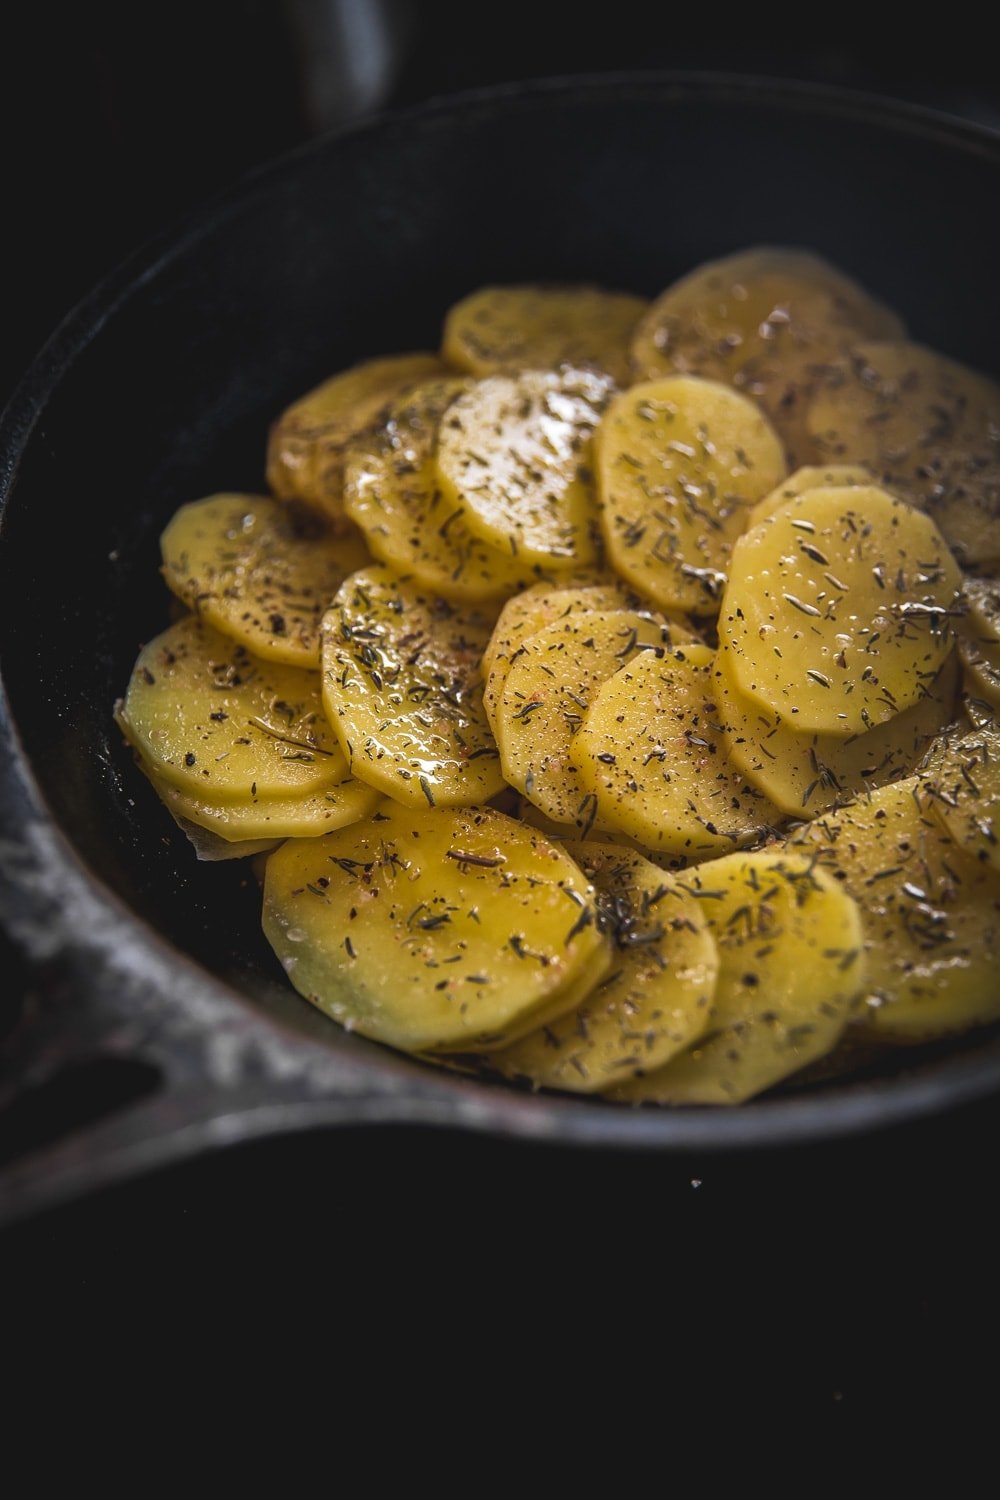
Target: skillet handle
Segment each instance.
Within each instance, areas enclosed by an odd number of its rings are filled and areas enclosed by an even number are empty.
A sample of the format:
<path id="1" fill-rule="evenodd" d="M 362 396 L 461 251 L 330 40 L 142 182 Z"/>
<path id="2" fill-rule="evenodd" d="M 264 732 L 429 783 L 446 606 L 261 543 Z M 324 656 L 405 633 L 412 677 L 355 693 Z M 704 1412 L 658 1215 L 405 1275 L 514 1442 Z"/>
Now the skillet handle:
<path id="1" fill-rule="evenodd" d="M 209 1148 L 269 1133 L 325 1125 L 442 1119 L 447 1113 L 434 1086 L 373 1065 L 362 1054 L 345 1056 L 265 1020 L 218 982 L 151 941 L 135 919 L 89 879 L 51 825 L 39 820 L 29 844 L 0 843 L 0 1201 L 0 1223 Z"/>

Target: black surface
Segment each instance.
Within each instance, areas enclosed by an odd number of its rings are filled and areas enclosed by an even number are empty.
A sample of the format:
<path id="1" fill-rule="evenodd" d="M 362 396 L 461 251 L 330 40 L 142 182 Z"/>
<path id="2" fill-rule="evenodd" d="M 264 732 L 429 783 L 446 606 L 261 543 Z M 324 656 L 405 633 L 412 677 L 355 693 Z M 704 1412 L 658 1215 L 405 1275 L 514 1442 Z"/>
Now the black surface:
<path id="1" fill-rule="evenodd" d="M 379 1266 L 393 1259 L 388 1248 L 422 1226 L 416 1264 L 435 1267 L 433 1299 L 474 1282 L 456 1256 L 440 1266 L 458 1231 L 481 1264 L 489 1249 L 565 1259 L 582 1242 L 644 1267 L 663 1256 L 684 1268 L 727 1264 L 719 1248 L 751 1242 L 750 1263 L 769 1299 L 785 1299 L 782 1326 L 789 1337 L 798 1317 L 787 1301 L 802 1300 L 813 1341 L 801 1340 L 802 1398 L 818 1407 L 873 1388 L 888 1367 L 916 1375 L 919 1352 L 955 1355 L 964 1328 L 990 1319 L 985 1248 L 992 1245 L 987 1207 L 997 1109 L 983 1104 L 947 1119 L 861 1143 L 749 1162 L 633 1161 L 399 1132 L 300 1139 L 247 1147 L 55 1213 L 7 1237 L 13 1284 L 51 1286 L 55 1310 L 64 1312 L 96 1295 L 123 1309 L 155 1267 L 172 1266 L 176 1289 L 206 1300 L 237 1258 L 243 1275 L 272 1290 L 301 1260 L 303 1243 L 331 1243 L 338 1268 L 368 1256 Z M 27 228 L 14 249 L 13 339 L 18 364 L 59 310 L 132 241 L 267 151 L 303 134 L 294 106 L 259 137 L 242 127 L 208 148 L 204 113 L 185 137 L 176 107 L 159 115 L 140 87 L 122 114 L 122 78 L 135 54 L 121 34 L 102 103 L 92 72 L 77 67 L 66 91 L 71 48 L 45 48 L 55 85 L 36 94 L 41 47 L 35 36 L 14 102 L 24 110 L 13 199 Z M 921 255 L 949 255 L 954 234 L 947 204 L 962 188 L 947 166 L 901 178 L 859 140 L 853 156 L 867 193 L 891 181 L 895 202 L 910 204 L 920 229 L 889 244 L 871 229 L 871 211 L 852 217 L 835 191 L 815 239 L 880 286 L 871 256 L 894 268 L 881 290 L 911 313 L 918 331 L 958 353 L 993 365 L 997 289 L 983 227 L 963 223 L 962 241 L 973 263 L 943 299 L 921 295 Z M 63 605 L 62 629 L 73 650 L 63 669 L 72 707 L 65 721 L 79 743 L 76 767 L 93 751 L 93 706 L 120 677 L 159 606 L 137 580 L 151 575 L 153 549 L 140 512 L 115 537 L 136 570 L 126 587 L 131 638 L 100 637 L 82 649 L 80 606 Z M 260 391 L 254 415 L 219 443 L 215 410 L 182 455 L 167 455 L 135 484 L 164 515 L 183 492 L 185 465 L 229 485 L 260 474 L 248 443 L 273 398 L 318 374 L 334 346 L 317 330 L 313 349 L 295 349 L 296 369 Z M 666 255 L 653 237 L 645 261 L 611 264 L 623 281 L 651 291 L 705 248 L 697 208 L 686 213 Z M 41 727 L 34 741 L 54 801 L 79 829 L 99 829 L 104 812 L 84 774 L 60 788 L 61 769 Z M 73 549 L 98 548 L 82 534 L 81 505 L 104 484 L 97 445 L 76 462 L 77 485 L 60 510 L 71 526 L 56 567 L 67 571 Z M 483 278 L 460 258 L 461 238 L 449 267 L 421 267 L 419 309 L 396 290 L 412 329 L 457 286 L 455 265 L 468 265 L 468 286 Z M 401 99 L 454 80 L 469 60 L 402 78 Z M 105 877 L 130 880 L 140 862 L 139 848 L 101 855 Z M 574 253 L 585 271 L 609 246 L 608 226 L 581 240 Z M 743 204 L 775 238 L 764 209 L 789 188 L 785 176 L 765 202 L 747 183 Z M 139 179 L 135 160 L 150 137 L 161 143 L 152 179 Z M 973 71 L 965 76 L 978 113 L 990 113 L 990 85 Z M 542 264 L 526 235 L 522 263 L 536 272 L 566 274 L 565 263 Z M 787 1249 L 789 1235 L 804 1256 L 793 1273 L 768 1263 Z M 28 641 L 20 693 L 27 704 L 39 646 Z M 337 326 L 335 352 L 352 355 L 362 330 Z M 813 1267 L 827 1290 L 824 1315 L 807 1299 Z M 247 331 L 247 390 L 253 389 L 256 336 Z M 114 443 L 141 440 L 108 414 Z M 196 912 L 208 908 L 181 881 L 178 898 Z M 193 942 L 216 942 L 204 914 Z M 805 181 L 806 158 L 788 141 L 790 158 Z M 941 73 L 919 83 L 925 95 L 942 89 Z M 190 372 L 192 413 L 201 400 L 196 369 Z M 50 110 L 45 130 L 37 131 L 39 98 Z M 144 374 L 142 350 L 131 350 L 131 369 Z M 755 1293 L 739 1292 L 745 1324 Z M 117 125 L 115 138 L 104 111 L 110 96 Z M 46 176 L 55 190 L 31 197 Z M 100 573 L 91 585 L 96 596 L 108 582 Z M 138 871 L 148 893 L 157 877 Z M 143 419 L 156 426 L 156 402 Z"/>

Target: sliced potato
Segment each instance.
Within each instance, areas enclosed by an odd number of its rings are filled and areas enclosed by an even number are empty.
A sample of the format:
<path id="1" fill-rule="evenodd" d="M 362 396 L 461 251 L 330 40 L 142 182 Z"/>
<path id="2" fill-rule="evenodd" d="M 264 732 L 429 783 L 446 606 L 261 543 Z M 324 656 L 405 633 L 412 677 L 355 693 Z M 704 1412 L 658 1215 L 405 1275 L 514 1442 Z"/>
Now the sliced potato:
<path id="1" fill-rule="evenodd" d="M 978 565 L 1000 561 L 1000 387 L 983 375 L 920 345 L 902 342 L 863 343 L 831 371 L 817 391 L 807 413 L 808 427 L 817 452 L 825 462 L 862 462 L 872 469 L 882 483 L 931 515 L 951 547 L 964 563 Z"/>
<path id="2" fill-rule="evenodd" d="M 871 472 L 864 467 L 846 464 L 822 466 L 810 465 L 800 467 L 752 508 L 747 529 L 772 515 L 790 500 L 817 488 L 871 486 L 875 481 Z"/>
<path id="3" fill-rule="evenodd" d="M 700 860 L 748 841 L 781 823 L 781 814 L 729 761 L 719 720 L 712 675 L 714 655 L 708 647 L 695 644 L 661 654 L 645 651 L 616 673 L 596 693 L 570 748 L 582 788 L 594 798 L 589 814 L 603 828 L 620 830 L 650 852 Z"/>
<path id="4" fill-rule="evenodd" d="M 805 420 L 806 406 L 826 366 L 862 338 L 895 339 L 904 335 L 898 318 L 837 269 L 814 254 L 800 250 L 759 246 L 701 266 L 663 292 L 637 327 L 630 354 L 636 379 L 650 380 L 672 373 L 694 374 L 730 384 L 760 404 L 782 437 L 793 466 L 813 461 Z"/>
<path id="5" fill-rule="evenodd" d="M 470 381 L 451 378 L 422 384 L 388 407 L 384 425 L 350 448 L 345 456 L 345 503 L 348 515 L 360 527 L 373 554 L 446 598 L 476 602 L 507 596 L 534 579 L 531 568 L 511 555 L 509 546 L 500 551 L 469 531 L 460 509 L 447 502 L 438 484 L 435 455 L 440 422 L 454 401 L 472 386 Z"/>
<path id="6" fill-rule="evenodd" d="M 175 822 L 188 839 L 199 861 L 215 863 L 240 859 L 250 859 L 267 854 L 275 848 L 280 841 L 272 838 L 237 841 L 229 841 L 181 816 L 174 814 Z"/>
<path id="7" fill-rule="evenodd" d="M 913 773 L 940 731 L 953 719 L 956 709 L 959 673 L 957 655 L 952 651 L 917 703 L 867 732 L 845 737 L 805 732 L 742 694 L 731 667 L 729 648 L 722 648 L 714 661 L 714 683 L 726 745 L 731 762 L 778 807 L 791 816 L 814 817 L 837 802 L 849 800 L 866 790 Z"/>
<path id="8" fill-rule="evenodd" d="M 349 772 L 345 757 L 323 711 L 319 674 L 262 660 L 194 616 L 187 616 L 150 642 L 139 655 L 117 716 L 123 733 L 153 772 L 188 796 L 218 804 L 248 802 L 253 798 L 298 797 L 324 793 L 341 783 Z"/>
<path id="9" fill-rule="evenodd" d="M 274 494 L 281 500 L 300 500 L 312 506 L 337 526 L 344 521 L 344 460 L 347 447 L 375 423 L 387 405 L 418 384 L 447 374 L 445 368 L 435 354 L 417 353 L 373 359 L 348 369 L 323 382 L 286 409 L 270 431 L 267 456 L 267 481 Z"/>
<path id="10" fill-rule="evenodd" d="M 1000 580 L 965 577 L 963 584 L 964 610 L 954 619 L 958 648 L 970 690 L 975 695 L 981 695 L 991 705 L 1000 706 Z"/>
<path id="11" fill-rule="evenodd" d="M 572 741 L 597 688 L 638 653 L 651 648 L 661 653 L 671 645 L 676 630 L 642 613 L 611 610 L 564 617 L 528 638 L 509 668 L 496 716 L 497 738 L 503 773 L 506 781 L 556 823 L 591 825 L 593 817 L 588 815 L 590 786 L 581 786 L 580 773 L 571 756 Z"/>
<path id="12" fill-rule="evenodd" d="M 786 471 L 781 443 L 760 410 L 749 400 L 720 383 L 682 376 L 638 385 L 614 397 L 598 431 L 595 448 L 601 526 L 610 561 L 617 572 L 661 608 L 707 615 L 716 614 L 734 543 L 749 523 L 753 505 L 776 487 Z"/>
<path id="13" fill-rule="evenodd" d="M 319 622 L 344 578 L 370 560 L 366 545 L 356 531 L 336 537 L 291 515 L 285 506 L 265 497 L 221 493 L 180 507 L 161 537 L 164 576 L 171 590 L 210 624 L 263 658 L 305 668 L 319 667 Z"/>
<path id="14" fill-rule="evenodd" d="M 318 836 L 357 821 L 373 812 L 382 795 L 350 775 L 322 791 L 295 797 L 255 797 L 245 802 L 216 803 L 180 790 L 162 778 L 140 758 L 140 765 L 169 810 L 181 825 L 194 825 L 229 843 L 244 843 L 263 840 L 273 842 L 289 838 Z"/>
<path id="15" fill-rule="evenodd" d="M 525 564 L 559 570 L 589 565 L 597 559 L 597 522 L 591 453 L 593 432 L 614 388 L 608 377 L 589 371 L 564 368 L 557 372 L 539 370 L 486 378 L 452 403 L 440 428 L 437 453 L 438 478 L 446 501 L 445 513 L 458 508 L 470 529 L 488 544 Z"/>
<path id="16" fill-rule="evenodd" d="M 323 622 L 323 703 L 345 751 L 354 776 L 398 800 L 424 806 L 468 805 L 488 799 L 503 788 L 498 752 L 483 711 L 479 664 L 493 625 L 493 616 L 445 601 L 384 565 L 375 564 L 346 580 Z"/>
<path id="17" fill-rule="evenodd" d="M 876 486 L 810 491 L 787 504 L 741 538 L 735 549 L 719 622 L 719 644 L 728 650 L 728 666 L 740 691 L 803 732 L 850 735 L 870 729 L 919 701 L 937 674 L 954 642 L 949 620 L 957 605 L 962 575 L 932 520 Z"/>
<path id="18" fill-rule="evenodd" d="M 770 851 L 731 854 L 686 875 L 682 881 L 700 901 L 718 948 L 720 965 L 709 1032 L 665 1067 L 616 1090 L 614 1096 L 632 1102 L 652 1101 L 673 1105 L 742 1103 L 827 1054 L 839 1041 L 863 988 L 865 970 L 861 920 L 857 903 L 809 859 Z"/>
<path id="19" fill-rule="evenodd" d="M 950 736 L 942 742 L 925 775 L 924 792 L 929 796 L 931 809 L 967 855 L 1000 871 L 1000 730 L 990 724 L 964 736 Z"/>
<path id="20" fill-rule="evenodd" d="M 921 1041 L 956 1033 L 1000 1017 L 1000 988 L 995 981 L 1000 957 L 1000 878 L 993 869 L 968 857 L 935 815 L 925 782 L 918 775 L 878 789 L 870 795 L 799 828 L 787 843 L 792 852 L 810 854 L 858 901 L 863 914 L 867 963 L 866 1004 L 856 1020 L 863 1032 L 890 1040 Z"/>
<path id="21" fill-rule="evenodd" d="M 527 1079 L 535 1085 L 586 1093 L 596 1092 L 663 1065 L 704 1032 L 709 1022 L 719 964 L 718 951 L 706 920 L 704 904 L 683 888 L 678 878 L 663 872 L 638 853 L 612 843 L 568 843 L 566 850 L 598 889 L 615 948 L 611 972 L 576 1009 L 490 1057 L 490 1064 L 506 1076 Z"/>
<path id="22" fill-rule="evenodd" d="M 571 1006 L 586 975 L 599 984 L 611 962 L 610 944 L 598 926 L 594 890 L 563 850 L 493 809 L 418 809 L 386 801 L 372 818 L 321 838 L 286 842 L 268 859 L 264 897 L 264 930 L 296 989 L 344 1026 L 408 1051 L 499 1046 L 530 1030 L 541 1013 L 551 1016 L 561 997 Z"/>
<path id="23" fill-rule="evenodd" d="M 561 365 L 592 366 L 604 371 L 619 383 L 625 383 L 629 376 L 627 350 L 635 325 L 649 305 L 646 299 L 586 286 L 548 286 L 518 285 L 485 287 L 474 292 L 451 308 L 445 320 L 442 353 L 447 362 L 478 377 L 511 370 L 553 368 Z"/>

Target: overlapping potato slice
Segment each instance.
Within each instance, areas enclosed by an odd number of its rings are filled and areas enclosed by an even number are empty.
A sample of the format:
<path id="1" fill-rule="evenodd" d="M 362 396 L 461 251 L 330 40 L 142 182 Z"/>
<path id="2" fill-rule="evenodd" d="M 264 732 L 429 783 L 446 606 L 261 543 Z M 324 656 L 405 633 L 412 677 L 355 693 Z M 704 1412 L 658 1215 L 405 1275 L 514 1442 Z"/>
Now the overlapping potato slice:
<path id="1" fill-rule="evenodd" d="M 647 1101 L 673 1105 L 742 1103 L 827 1054 L 838 1043 L 862 991 L 865 973 L 861 919 L 857 903 L 809 859 L 770 851 L 730 854 L 682 877 L 682 881 L 700 901 L 718 948 L 720 965 L 708 1033 L 662 1069 L 614 1090 L 614 1097 L 636 1103 Z"/>
<path id="2" fill-rule="evenodd" d="M 451 604 L 385 565 L 375 564 L 346 580 L 323 621 L 323 702 L 356 777 L 399 801 L 425 806 L 468 805 L 489 799 L 503 787 L 498 752 L 483 711 L 479 664 L 493 625 L 493 616 L 475 611 L 472 606 Z"/>
<path id="3" fill-rule="evenodd" d="M 318 836 L 357 821 L 374 811 L 382 795 L 349 774 L 324 790 L 293 797 L 254 797 L 246 801 L 234 803 L 216 803 L 178 789 L 140 761 L 143 770 L 169 810 L 179 822 L 196 825 L 230 843 Z"/>
<path id="4" fill-rule="evenodd" d="M 593 797 L 592 815 L 600 827 L 620 830 L 652 853 L 694 860 L 729 851 L 781 823 L 781 814 L 728 759 L 712 679 L 714 655 L 708 647 L 696 644 L 658 654 L 644 651 L 597 690 L 570 749 L 583 790 Z"/>
<path id="5" fill-rule="evenodd" d="M 643 298 L 586 286 L 554 286 L 514 285 L 481 288 L 450 308 L 445 321 L 442 352 L 447 362 L 480 378 L 508 370 L 552 368 L 562 365 L 598 367 L 623 384 L 629 377 L 627 350 L 635 325 L 650 304 Z"/>
<path id="6" fill-rule="evenodd" d="M 593 822 L 591 787 L 582 785 L 579 769 L 571 757 L 571 744 L 598 687 L 644 649 L 662 652 L 686 636 L 681 627 L 669 626 L 646 613 L 612 610 L 565 616 L 528 638 L 510 666 L 495 717 L 503 777 L 554 822 L 590 826 Z"/>
<path id="7" fill-rule="evenodd" d="M 596 1092 L 662 1066 L 704 1032 L 709 1022 L 719 962 L 717 947 L 708 927 L 704 907 L 674 876 L 664 873 L 642 856 L 617 844 L 570 842 L 565 848 L 596 887 L 615 950 L 611 973 L 574 1010 L 490 1057 L 490 1064 L 506 1076 L 527 1079 L 536 1085 L 586 1093 Z"/>
<path id="8" fill-rule="evenodd" d="M 512 664 L 521 655 L 528 640 L 548 625 L 572 617 L 585 620 L 591 613 L 624 610 L 646 615 L 663 626 L 668 623 L 665 616 L 646 609 L 636 594 L 620 581 L 588 584 L 573 588 L 554 588 L 546 584 L 540 584 L 507 601 L 498 620 L 483 660 L 485 682 L 483 695 L 484 707 L 495 736 L 498 732 L 503 692 Z M 694 632 L 683 621 L 675 623 L 678 641 L 695 638 Z"/>
<path id="9" fill-rule="evenodd" d="M 706 615 L 717 613 L 733 545 L 749 523 L 752 505 L 773 490 L 786 472 L 781 444 L 761 411 L 751 401 L 722 384 L 683 375 L 634 386 L 614 398 L 596 435 L 595 452 L 601 527 L 610 560 L 616 571 L 662 608 Z"/>
<path id="10" fill-rule="evenodd" d="M 336 787 L 349 774 L 345 757 L 323 711 L 319 674 L 260 659 L 195 616 L 187 616 L 145 646 L 137 660 L 117 716 L 123 732 L 151 771 L 189 797 L 228 806 L 256 798 L 296 798 L 323 793 Z"/>
<path id="11" fill-rule="evenodd" d="M 991 705 L 1000 706 L 1000 580 L 966 577 L 963 584 L 964 610 L 954 621 L 959 651 L 970 692 L 981 695 Z"/>
<path id="12" fill-rule="evenodd" d="M 420 383 L 446 375 L 446 369 L 434 354 L 414 353 L 368 360 L 328 379 L 287 408 L 270 431 L 267 455 L 267 481 L 274 494 L 281 500 L 300 500 L 310 505 L 338 526 L 344 519 L 344 458 L 348 446 L 375 423 L 386 406 Z"/>
<path id="13" fill-rule="evenodd" d="M 647 381 L 673 372 L 695 374 L 734 385 L 762 407 L 785 442 L 792 466 L 812 461 L 811 446 L 804 422 L 809 399 L 830 362 L 862 339 L 901 339 L 904 330 L 898 318 L 837 269 L 816 255 L 800 250 L 758 247 L 703 265 L 664 291 L 637 326 L 630 353 L 635 377 Z"/>
<path id="14" fill-rule="evenodd" d="M 945 828 L 968 855 L 1000 872 L 1000 732 L 995 725 L 983 725 L 969 734 L 948 736 L 938 744 L 925 773 L 924 791 L 930 799 L 930 806 Z"/>
<path id="15" fill-rule="evenodd" d="M 954 642 L 949 620 L 957 605 L 961 576 L 958 567 L 932 520 L 877 487 L 813 490 L 791 501 L 745 535 L 736 546 L 719 620 L 719 646 L 727 648 L 730 673 L 741 692 L 802 731 L 848 736 L 871 728 L 916 703 L 926 692 Z"/>
<path id="16" fill-rule="evenodd" d="M 957 655 L 951 651 L 917 703 L 866 732 L 845 737 L 806 732 L 743 695 L 731 669 L 729 647 L 724 647 L 715 657 L 713 681 L 728 754 L 733 764 L 780 809 L 791 816 L 812 817 L 871 788 L 913 773 L 935 738 L 955 716 L 959 674 Z"/>
<path id="17" fill-rule="evenodd" d="M 454 401 L 440 427 L 437 452 L 438 478 L 447 503 L 445 513 L 458 508 L 470 529 L 494 549 L 505 550 L 521 563 L 560 571 L 595 562 L 598 551 L 596 504 L 592 467 L 592 435 L 614 387 L 604 374 L 565 367 L 556 372 L 537 370 L 485 378 Z"/>
<path id="18" fill-rule="evenodd" d="M 754 506 L 748 519 L 748 529 L 781 509 L 788 501 L 817 488 L 870 486 L 875 482 L 872 473 L 864 467 L 844 464 L 824 466 L 808 465 L 799 468 Z"/>
<path id="19" fill-rule="evenodd" d="M 509 547 L 497 550 L 469 531 L 460 508 L 446 501 L 438 483 L 435 456 L 440 422 L 453 402 L 471 387 L 471 381 L 450 378 L 422 384 L 388 407 L 383 425 L 349 450 L 345 459 L 345 504 L 348 515 L 362 530 L 375 557 L 411 575 L 424 586 L 452 599 L 479 601 L 507 596 L 534 578 L 529 565 L 512 556 Z"/>
<path id="20" fill-rule="evenodd" d="M 571 858 L 541 835 L 491 808 L 418 809 L 386 801 L 370 819 L 318 839 L 288 841 L 267 860 L 263 928 L 296 989 L 345 1026 L 404 1050 L 473 1049 L 503 1045 L 532 1029 L 541 1015 L 552 1017 L 562 1001 L 572 1006 L 585 979 L 600 983 L 611 962 L 610 943 L 598 925 L 594 890 Z"/>
<path id="21" fill-rule="evenodd" d="M 301 667 L 319 667 L 319 622 L 344 578 L 370 560 L 367 548 L 357 531 L 332 537 L 319 523 L 307 523 L 270 498 L 237 494 L 218 494 L 180 507 L 161 537 L 164 576 L 172 591 L 209 623 L 263 658 Z"/>
<path id="22" fill-rule="evenodd" d="M 1000 988 L 995 981 L 1000 957 L 1000 877 L 993 869 L 967 856 L 934 814 L 925 783 L 917 776 L 894 783 L 797 829 L 787 845 L 792 852 L 811 854 L 821 868 L 828 869 L 859 903 L 863 916 L 867 965 L 866 1004 L 856 1020 L 864 1032 L 890 1040 L 921 1041 L 951 1034 L 1000 1017 Z"/>
<path id="23" fill-rule="evenodd" d="M 1000 558 L 1000 385 L 937 352 L 910 342 L 863 343 L 828 374 L 813 398 L 807 416 L 809 432 L 821 461 L 865 463 L 883 484 L 930 514 L 963 563 L 981 565 Z"/>

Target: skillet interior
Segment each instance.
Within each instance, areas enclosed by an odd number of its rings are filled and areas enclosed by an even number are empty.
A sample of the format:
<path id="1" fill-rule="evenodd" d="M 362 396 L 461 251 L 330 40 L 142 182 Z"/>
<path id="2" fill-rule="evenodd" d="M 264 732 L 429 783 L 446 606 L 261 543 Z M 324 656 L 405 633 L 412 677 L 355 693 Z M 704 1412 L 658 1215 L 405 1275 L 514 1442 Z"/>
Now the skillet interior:
<path id="1" fill-rule="evenodd" d="M 261 489 L 266 426 L 284 404 L 325 375 L 366 355 L 435 346 L 445 308 L 460 295 L 491 280 L 586 280 L 651 294 L 701 260 L 758 242 L 802 243 L 825 254 L 902 312 L 916 337 L 998 375 L 1000 146 L 982 133 L 901 108 L 811 90 L 720 80 L 630 78 L 498 92 L 384 122 L 315 146 L 262 173 L 158 253 L 117 278 L 71 319 L 22 388 L 8 426 L 16 461 L 20 429 L 37 417 L 18 464 L 0 535 L 0 642 L 11 711 L 28 761 L 54 819 L 89 869 L 160 936 L 272 1016 L 335 1051 L 384 1065 L 401 1078 L 420 1069 L 342 1033 L 292 995 L 259 932 L 258 894 L 238 867 L 199 865 L 122 748 L 109 716 L 140 644 L 164 626 L 168 597 L 156 582 L 158 533 L 178 504 L 217 489 Z M 831 1112 L 849 1089 L 825 1086 L 813 1098 Z M 741 1127 L 728 1115 L 717 1117 L 719 1140 L 731 1144 Z M 554 1129 L 582 1107 L 553 1099 Z M 907 1061 L 881 1069 L 880 1080 L 916 1069 Z M 653 1129 L 669 1145 L 673 1126 L 667 1114 Z M 980 1041 L 957 1049 L 982 1059 Z"/>

